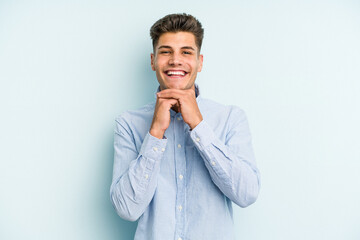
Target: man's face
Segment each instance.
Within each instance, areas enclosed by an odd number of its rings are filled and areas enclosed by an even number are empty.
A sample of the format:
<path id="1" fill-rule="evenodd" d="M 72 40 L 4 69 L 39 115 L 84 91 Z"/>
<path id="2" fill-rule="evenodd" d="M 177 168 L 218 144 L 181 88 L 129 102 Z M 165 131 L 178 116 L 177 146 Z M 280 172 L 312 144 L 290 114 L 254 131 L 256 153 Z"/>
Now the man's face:
<path id="1" fill-rule="evenodd" d="M 194 88 L 194 83 L 198 72 L 202 70 L 203 56 L 199 54 L 199 50 L 196 45 L 195 41 L 195 37 L 192 33 L 186 32 L 178 32 L 176 33 L 165 33 L 160 36 L 157 46 L 155 46 L 154 52 L 151 56 L 151 64 L 152 70 L 156 72 L 157 79 L 160 85 L 160 90 L 169 89 L 178 89 L 182 90 L 187 89 Z"/>

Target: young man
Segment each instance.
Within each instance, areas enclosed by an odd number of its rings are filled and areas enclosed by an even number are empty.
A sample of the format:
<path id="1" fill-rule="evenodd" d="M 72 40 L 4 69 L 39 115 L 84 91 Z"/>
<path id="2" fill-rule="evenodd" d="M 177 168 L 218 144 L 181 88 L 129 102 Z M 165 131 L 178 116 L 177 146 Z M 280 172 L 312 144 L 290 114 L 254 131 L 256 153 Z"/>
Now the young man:
<path id="1" fill-rule="evenodd" d="M 121 218 L 131 221 L 139 220 L 135 236 L 135 240 L 234 240 L 232 202 L 242 207 L 250 205 L 257 199 L 260 183 L 251 143 L 251 138 L 245 113 L 236 106 L 225 106 L 200 97 L 198 87 L 195 83 L 196 75 L 202 70 L 203 58 L 200 52 L 203 35 L 203 29 L 199 21 L 187 14 L 171 14 L 157 21 L 150 30 L 154 52 L 151 56 L 151 67 L 155 71 L 159 85 L 156 102 L 146 105 L 138 110 L 125 112 L 116 119 L 114 146 L 115 150 L 113 179 L 110 191 L 112 204 Z"/>

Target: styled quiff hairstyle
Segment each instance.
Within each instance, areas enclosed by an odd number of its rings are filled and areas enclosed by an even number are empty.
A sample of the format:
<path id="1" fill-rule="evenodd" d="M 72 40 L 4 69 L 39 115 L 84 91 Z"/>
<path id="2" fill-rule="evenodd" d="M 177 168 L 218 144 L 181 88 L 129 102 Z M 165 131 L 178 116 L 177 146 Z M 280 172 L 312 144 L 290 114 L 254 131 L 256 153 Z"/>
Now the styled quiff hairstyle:
<path id="1" fill-rule="evenodd" d="M 170 32 L 174 33 L 181 32 L 188 32 L 194 34 L 195 38 L 195 42 L 200 52 L 201 47 L 204 34 L 204 30 L 200 22 L 196 18 L 188 14 L 185 13 L 181 14 L 170 14 L 160 19 L 154 23 L 150 30 L 150 34 L 152 41 L 154 52 L 159 39 L 162 34 Z"/>

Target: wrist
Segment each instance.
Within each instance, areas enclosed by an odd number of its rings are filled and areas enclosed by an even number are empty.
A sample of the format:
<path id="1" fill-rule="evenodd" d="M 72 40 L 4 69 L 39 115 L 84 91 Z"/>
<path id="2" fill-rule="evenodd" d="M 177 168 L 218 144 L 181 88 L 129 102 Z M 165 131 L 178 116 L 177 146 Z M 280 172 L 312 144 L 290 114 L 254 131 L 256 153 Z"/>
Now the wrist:
<path id="1" fill-rule="evenodd" d="M 189 124 L 190 130 L 193 130 L 203 119 L 204 118 L 200 118 L 199 120 L 194 123 Z"/>
<path id="2" fill-rule="evenodd" d="M 149 131 L 150 135 L 159 139 L 163 139 L 163 138 L 165 131 L 151 128 Z"/>

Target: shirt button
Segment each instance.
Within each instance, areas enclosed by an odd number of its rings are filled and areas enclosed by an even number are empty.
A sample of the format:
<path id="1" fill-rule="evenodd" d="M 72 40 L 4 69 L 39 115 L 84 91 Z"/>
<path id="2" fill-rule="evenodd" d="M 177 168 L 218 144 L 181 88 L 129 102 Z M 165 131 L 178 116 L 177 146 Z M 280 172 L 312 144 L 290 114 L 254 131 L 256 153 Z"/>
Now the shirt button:
<path id="1" fill-rule="evenodd" d="M 200 140 L 200 138 L 196 138 L 196 141 L 199 142 Z"/>
<path id="2" fill-rule="evenodd" d="M 153 150 L 156 151 L 159 149 L 157 147 L 153 147 Z"/>
<path id="3" fill-rule="evenodd" d="M 179 117 L 177 117 L 177 120 L 180 121 L 182 119 Z"/>
<path id="4" fill-rule="evenodd" d="M 213 160 L 211 163 L 214 167 L 216 164 Z"/>
<path id="5" fill-rule="evenodd" d="M 178 207 L 179 211 L 183 210 L 182 209 L 182 206 L 180 204 Z"/>
<path id="6" fill-rule="evenodd" d="M 181 145 L 180 144 L 176 145 L 179 147 L 177 148 L 181 148 Z"/>
<path id="7" fill-rule="evenodd" d="M 145 178 L 148 179 L 149 175 L 147 174 L 146 173 Z"/>
<path id="8" fill-rule="evenodd" d="M 183 179 L 183 175 L 180 174 L 179 177 L 180 181 L 181 180 Z"/>
<path id="9" fill-rule="evenodd" d="M 182 238 L 180 237 L 176 240 L 182 240 Z"/>
<path id="10" fill-rule="evenodd" d="M 162 148 L 161 151 L 164 152 L 165 150 L 165 148 Z"/>

